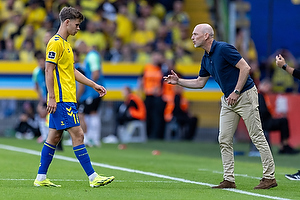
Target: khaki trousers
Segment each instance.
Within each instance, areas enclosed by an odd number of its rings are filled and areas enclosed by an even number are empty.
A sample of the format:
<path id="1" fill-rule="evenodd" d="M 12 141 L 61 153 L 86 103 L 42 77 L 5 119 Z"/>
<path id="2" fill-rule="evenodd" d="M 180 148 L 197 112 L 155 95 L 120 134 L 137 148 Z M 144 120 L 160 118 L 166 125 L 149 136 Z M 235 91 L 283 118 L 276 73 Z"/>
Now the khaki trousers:
<path id="1" fill-rule="evenodd" d="M 233 137 L 236 130 L 241 116 L 244 121 L 248 131 L 250 137 L 253 143 L 260 152 L 263 169 L 263 178 L 270 179 L 274 179 L 275 171 L 275 166 L 272 154 L 263 132 L 258 108 L 258 94 L 255 86 L 250 89 L 242 93 L 236 103 L 232 107 L 227 104 L 225 96 L 222 96 L 221 101 L 220 124 L 219 136 L 218 138 L 220 147 L 223 166 L 224 174 L 224 180 L 227 180 L 233 182 L 235 181 L 234 174 L 234 164 L 233 141 Z"/>

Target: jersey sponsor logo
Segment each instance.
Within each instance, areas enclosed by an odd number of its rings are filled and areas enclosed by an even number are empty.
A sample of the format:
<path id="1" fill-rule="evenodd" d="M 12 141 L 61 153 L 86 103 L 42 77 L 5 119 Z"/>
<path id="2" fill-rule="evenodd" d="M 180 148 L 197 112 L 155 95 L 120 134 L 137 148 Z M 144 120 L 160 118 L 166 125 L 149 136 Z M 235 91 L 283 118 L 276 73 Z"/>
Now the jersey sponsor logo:
<path id="1" fill-rule="evenodd" d="M 54 59 L 56 55 L 56 53 L 52 51 L 51 50 L 48 54 L 48 58 L 50 59 Z"/>

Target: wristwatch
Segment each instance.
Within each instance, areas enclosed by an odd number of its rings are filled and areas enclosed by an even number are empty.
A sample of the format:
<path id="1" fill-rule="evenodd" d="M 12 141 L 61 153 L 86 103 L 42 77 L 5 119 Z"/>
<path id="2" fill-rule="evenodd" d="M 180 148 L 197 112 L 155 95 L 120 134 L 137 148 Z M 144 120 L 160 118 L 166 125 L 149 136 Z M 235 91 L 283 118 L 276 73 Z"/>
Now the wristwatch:
<path id="1" fill-rule="evenodd" d="M 284 64 L 282 67 L 283 70 L 286 70 L 287 66 L 287 64 Z"/>
<path id="2" fill-rule="evenodd" d="M 234 92 L 235 93 L 239 95 L 240 95 L 240 91 L 239 91 L 235 89 Z"/>

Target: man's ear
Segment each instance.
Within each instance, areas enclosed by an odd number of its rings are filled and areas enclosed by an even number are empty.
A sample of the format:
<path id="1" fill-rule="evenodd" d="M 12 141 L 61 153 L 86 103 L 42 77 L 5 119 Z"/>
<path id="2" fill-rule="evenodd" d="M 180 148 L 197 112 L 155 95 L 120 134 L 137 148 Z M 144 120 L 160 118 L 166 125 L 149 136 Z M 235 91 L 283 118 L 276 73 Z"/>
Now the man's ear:
<path id="1" fill-rule="evenodd" d="M 70 22 L 70 19 L 66 19 L 64 23 L 68 26 Z"/>
<path id="2" fill-rule="evenodd" d="M 205 33 L 204 35 L 204 39 L 207 40 L 209 37 L 209 33 Z"/>

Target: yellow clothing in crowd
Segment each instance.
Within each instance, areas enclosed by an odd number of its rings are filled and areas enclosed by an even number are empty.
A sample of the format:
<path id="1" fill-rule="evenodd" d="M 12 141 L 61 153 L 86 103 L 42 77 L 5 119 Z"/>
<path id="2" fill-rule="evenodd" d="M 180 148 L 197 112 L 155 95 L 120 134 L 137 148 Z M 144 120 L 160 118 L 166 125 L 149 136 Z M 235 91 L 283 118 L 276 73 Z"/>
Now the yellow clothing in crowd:
<path id="1" fill-rule="evenodd" d="M 131 20 L 126 16 L 121 14 L 117 14 L 116 21 L 116 36 L 122 39 L 122 40 L 125 44 L 129 43 L 131 39 L 131 35 L 133 30 L 133 25 Z"/>
<path id="2" fill-rule="evenodd" d="M 146 30 L 142 31 L 144 30 L 137 30 L 132 33 L 132 35 L 131 42 L 139 46 L 143 46 L 150 42 L 154 41 L 155 37 L 155 35 L 153 31 Z"/>
<path id="3" fill-rule="evenodd" d="M 39 29 L 44 21 L 47 15 L 45 8 L 39 7 L 35 9 L 30 9 L 32 8 L 28 7 L 25 10 L 25 14 L 23 15 L 27 16 L 26 19 L 25 24 L 29 24 L 33 25 L 34 29 L 35 30 Z"/>
<path id="4" fill-rule="evenodd" d="M 97 49 L 97 50 L 101 51 L 105 49 L 107 44 L 105 37 L 103 33 L 98 31 L 99 32 L 92 33 L 88 31 L 82 31 L 77 33 L 76 38 L 83 41 L 87 44 L 87 46 L 91 47 L 95 46 Z"/>

